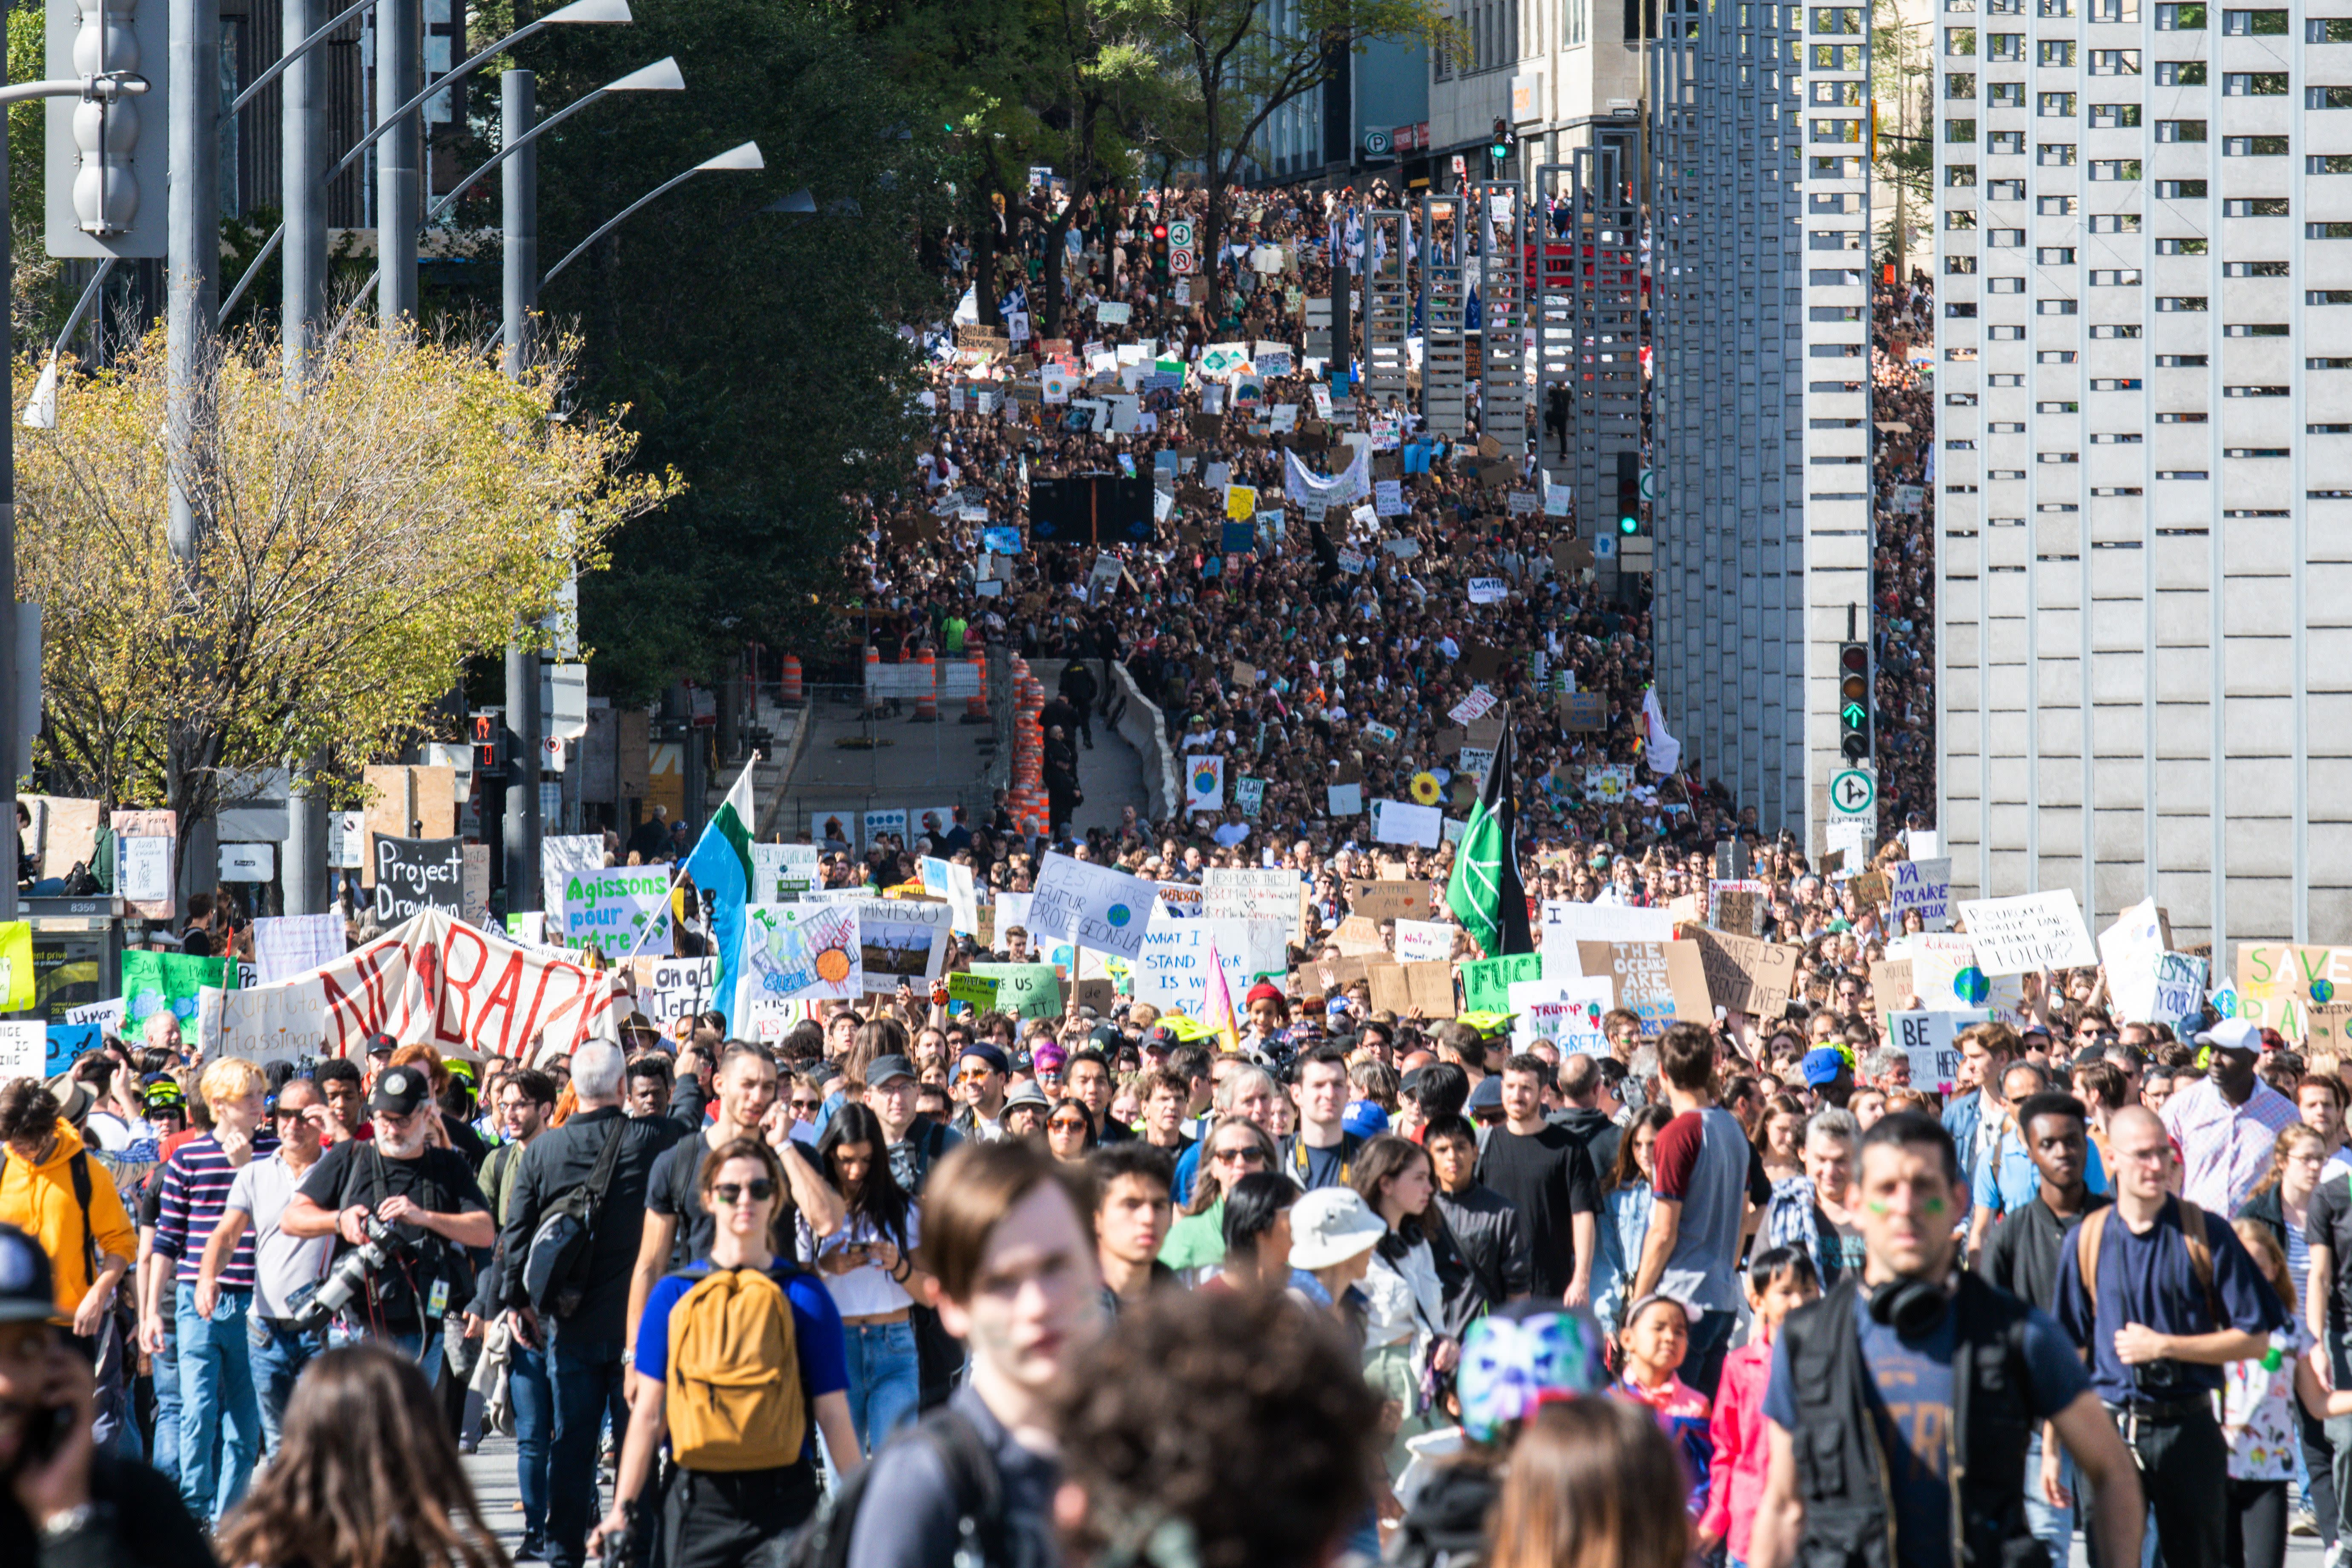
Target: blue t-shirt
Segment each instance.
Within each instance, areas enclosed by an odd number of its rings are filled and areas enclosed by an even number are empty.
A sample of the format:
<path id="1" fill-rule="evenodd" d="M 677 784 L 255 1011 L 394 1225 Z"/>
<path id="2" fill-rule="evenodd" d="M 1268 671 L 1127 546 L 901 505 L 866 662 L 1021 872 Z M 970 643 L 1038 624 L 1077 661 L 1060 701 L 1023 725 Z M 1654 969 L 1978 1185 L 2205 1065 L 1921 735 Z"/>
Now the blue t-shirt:
<path id="1" fill-rule="evenodd" d="M 2063 1238 L 2053 1301 L 2059 1320 L 2075 1342 L 2089 1351 L 2091 1384 L 2104 1401 L 2172 1400 L 2224 1388 L 2224 1367 L 2175 1361 L 2176 1390 L 2141 1390 L 2115 1351 L 2114 1333 L 2133 1321 L 2170 1335 L 2203 1334 L 2226 1327 L 2263 1334 L 2284 1327 L 2288 1320 L 2284 1301 L 2250 1257 L 2227 1221 L 2209 1212 L 2205 1228 L 2213 1265 L 2213 1292 L 2229 1321 L 2217 1324 L 2197 1280 L 2179 1226 L 2179 1199 L 2169 1197 L 2158 1220 L 2145 1235 L 2134 1235 L 2118 1212 L 2105 1221 L 2098 1259 L 2096 1308 L 2086 1299 L 2078 1260 L 2078 1222 Z"/>
<path id="2" fill-rule="evenodd" d="M 793 1313 L 795 1349 L 804 1390 L 810 1399 L 847 1390 L 845 1330 L 829 1292 L 816 1276 L 779 1258 L 768 1271 L 785 1292 Z M 669 1317 L 676 1305 L 712 1268 L 708 1258 L 658 1280 L 649 1292 L 641 1319 L 633 1358 L 634 1370 L 657 1383 L 666 1381 Z M 814 1454 L 814 1427 L 803 1444 L 803 1459 Z"/>
<path id="3" fill-rule="evenodd" d="M 1976 1167 L 1972 1182 L 1972 1203 L 1998 1217 L 2015 1212 L 2031 1203 L 2039 1191 L 2040 1173 L 2022 1139 L 2015 1130 L 2004 1127 L 1992 1155 Z M 2096 1142 L 2087 1142 L 2084 1176 L 2087 1192 L 2106 1196 L 2111 1192 Z"/>
<path id="4" fill-rule="evenodd" d="M 1898 1556 L 1905 1568 L 1951 1568 L 1949 1447 L 1955 1339 L 1954 1316 L 1948 1305 L 1928 1333 L 1909 1339 L 1868 1315 L 1866 1292 L 1857 1291 L 1853 1304 L 1863 1358 L 1871 1380 L 1866 1394 L 1890 1475 Z M 2024 1340 L 2028 1376 L 2027 1403 L 2036 1422 L 2053 1415 L 2074 1402 L 2089 1384 L 2076 1352 L 2056 1322 L 2038 1309 L 2028 1309 Z M 1769 1418 L 1790 1433 L 1799 1425 L 1786 1334 L 1777 1342 L 1763 1409 Z"/>

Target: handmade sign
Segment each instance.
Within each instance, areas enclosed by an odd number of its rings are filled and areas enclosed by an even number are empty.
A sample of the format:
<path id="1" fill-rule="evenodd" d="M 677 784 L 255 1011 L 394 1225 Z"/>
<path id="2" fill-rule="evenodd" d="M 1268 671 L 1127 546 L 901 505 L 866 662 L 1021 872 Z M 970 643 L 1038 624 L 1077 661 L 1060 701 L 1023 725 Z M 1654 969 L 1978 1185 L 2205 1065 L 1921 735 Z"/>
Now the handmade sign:
<path id="1" fill-rule="evenodd" d="M 1584 942 L 1667 942 L 1674 938 L 1674 920 L 1669 910 L 1637 908 L 1613 902 L 1584 902 L 1548 899 L 1541 903 L 1538 945 L 1554 965 L 1554 973 L 1565 975 L 1581 973 L 1580 945 Z"/>
<path id="2" fill-rule="evenodd" d="M 1460 966 L 1463 987 L 1463 1005 L 1466 1012 L 1510 1012 L 1510 987 L 1514 982 L 1540 981 L 1544 976 L 1542 956 L 1537 952 L 1507 955 L 1466 963 Z"/>
<path id="3" fill-rule="evenodd" d="M 1060 979 L 1051 963 L 974 963 L 970 973 L 998 982 L 994 1008 L 1020 1018 L 1060 1019 L 1064 1011 Z"/>
<path id="4" fill-rule="evenodd" d="M 1912 1087 L 1948 1095 L 1955 1089 L 1961 1055 L 1956 1037 L 1970 1026 L 1992 1020 L 1990 1013 L 1958 1011 L 1904 1011 L 1888 1014 L 1888 1043 L 1906 1051 L 1910 1059 Z"/>
<path id="5" fill-rule="evenodd" d="M 1030 900 L 1028 926 L 1034 936 L 1060 940 L 1117 954 L 1133 963 L 1139 955 L 1153 909 L 1155 887 L 1145 879 L 1100 865 L 1050 852 L 1043 859 Z"/>
<path id="6" fill-rule="evenodd" d="M 1583 942 L 1579 944 L 1580 963 L 1586 976 L 1608 976 L 1614 985 L 1615 1004 L 1639 1016 L 1644 1036 L 1663 1034 L 1668 1025 L 1679 1019 L 1710 1026 L 1713 1021 L 1713 1000 L 1707 983 L 1705 961 L 1698 943 L 1693 941 Z"/>
<path id="7" fill-rule="evenodd" d="M 1415 920 L 1397 920 L 1395 926 L 1395 953 L 1400 962 L 1444 961 L 1450 958 L 1454 936 L 1459 928 L 1447 923 Z"/>
<path id="8" fill-rule="evenodd" d="M 457 914 L 462 911 L 465 858 L 463 839 L 453 837 L 423 839 L 397 837 L 380 834 L 373 840 L 375 878 L 374 914 L 380 926 L 403 922 L 429 909 Z"/>
<path id="9" fill-rule="evenodd" d="M 751 902 L 763 903 L 793 902 L 818 888 L 822 880 L 820 868 L 822 850 L 816 845 L 755 844 L 751 847 L 753 869 Z"/>
<path id="10" fill-rule="evenodd" d="M 340 914 L 331 913 L 255 918 L 253 924 L 254 945 L 259 982 L 266 984 L 277 983 L 317 968 L 341 956 L 347 949 L 345 922 Z"/>
<path id="11" fill-rule="evenodd" d="M 1712 1002 L 1730 1011 L 1753 1015 L 1767 1020 L 1777 1020 L 1784 1014 L 1796 983 L 1797 966 L 1803 952 L 1800 946 L 1770 943 L 1747 935 L 1703 927 L 1685 928 L 1687 938 L 1697 944 L 1703 963 L 1707 990 Z"/>
<path id="12" fill-rule="evenodd" d="M 1423 879 L 1349 880 L 1347 885 L 1349 911 L 1375 920 L 1415 921 L 1425 919 L 1432 910 L 1432 883 Z"/>
<path id="13" fill-rule="evenodd" d="M 1376 842 L 1434 847 L 1443 840 L 1444 816 L 1441 807 L 1389 799 L 1376 799 L 1371 803 L 1372 836 Z"/>
<path id="14" fill-rule="evenodd" d="M 121 971 L 124 1005 L 122 1026 L 125 1035 L 141 1035 L 149 1016 L 166 1010 L 178 1016 L 184 1029 L 194 1032 L 202 988 L 229 989 L 236 984 L 236 967 L 227 960 L 190 956 L 183 953 L 127 950 L 122 953 Z M 26 994 L 23 1006 L 30 1006 L 32 968 L 28 927 L 17 922 L 28 933 L 21 964 Z"/>
<path id="15" fill-rule="evenodd" d="M 858 898 L 852 900 L 858 914 L 857 933 L 862 987 L 865 994 L 892 993 L 902 981 L 919 990 L 943 972 L 952 916 L 949 904 L 909 899 Z"/>
<path id="16" fill-rule="evenodd" d="M 860 900 L 782 905 L 751 905 L 746 908 L 741 973 L 737 977 L 736 1007 L 738 1017 L 754 1020 L 800 1001 L 856 1000 L 867 986 L 861 976 L 864 906 L 889 901 Z"/>
<path id="17" fill-rule="evenodd" d="M 2017 974 L 2050 969 L 2095 966 L 2100 960 L 2072 888 L 2005 898 L 1959 901 L 1958 907 L 1975 952 L 1978 967 L 1987 976 Z"/>
<path id="18" fill-rule="evenodd" d="M 552 933 L 558 946 L 577 949 L 593 948 L 614 959 L 649 950 L 659 952 L 668 947 L 670 874 L 667 868 L 656 866 L 601 868 L 567 878 L 558 924 Z M 381 900 L 387 882 L 380 870 L 377 893 Z"/>
<path id="19" fill-rule="evenodd" d="M 1906 911 L 1918 910 L 1926 931 L 1941 931 L 1950 928 L 1951 858 L 1946 858 L 1896 861 L 1887 867 L 1890 926 L 1900 931 Z"/>

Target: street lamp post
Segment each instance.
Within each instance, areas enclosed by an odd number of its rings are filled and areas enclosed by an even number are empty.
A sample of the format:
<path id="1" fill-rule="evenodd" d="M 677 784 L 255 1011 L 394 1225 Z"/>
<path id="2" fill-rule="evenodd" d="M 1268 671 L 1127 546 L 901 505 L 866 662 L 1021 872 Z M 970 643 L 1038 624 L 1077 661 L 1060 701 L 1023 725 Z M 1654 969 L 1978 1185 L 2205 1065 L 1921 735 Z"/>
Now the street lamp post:
<path id="1" fill-rule="evenodd" d="M 536 300 L 538 259 L 536 147 L 530 140 L 536 116 L 534 72 L 520 69 L 506 71 L 501 78 L 501 149 L 514 149 L 501 173 L 503 241 L 502 316 L 506 338 L 503 365 L 509 377 L 520 379 L 528 364 L 530 314 Z M 509 645 L 506 657 L 507 721 L 514 734 L 516 785 L 509 787 L 504 822 L 506 884 L 509 911 L 535 910 L 541 906 L 539 851 L 542 827 L 539 782 L 541 742 L 540 656 L 519 637 Z"/>

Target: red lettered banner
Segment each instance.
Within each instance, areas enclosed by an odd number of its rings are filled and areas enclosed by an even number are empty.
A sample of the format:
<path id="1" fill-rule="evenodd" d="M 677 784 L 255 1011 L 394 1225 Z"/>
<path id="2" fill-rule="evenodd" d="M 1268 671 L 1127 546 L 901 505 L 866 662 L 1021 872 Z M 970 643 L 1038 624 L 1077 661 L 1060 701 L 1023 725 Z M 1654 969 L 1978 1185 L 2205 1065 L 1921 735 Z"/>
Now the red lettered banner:
<path id="1" fill-rule="evenodd" d="M 391 932 L 320 968 L 280 984 L 205 998 L 205 1033 L 207 1053 L 256 1058 L 355 1055 L 380 1031 L 404 1044 L 424 1042 L 439 1049 L 537 1060 L 544 1051 L 562 1055 L 588 1038 L 615 1037 L 623 985 L 615 975 L 593 972 L 557 950 L 529 948 L 460 922 L 445 911 L 428 909 Z"/>

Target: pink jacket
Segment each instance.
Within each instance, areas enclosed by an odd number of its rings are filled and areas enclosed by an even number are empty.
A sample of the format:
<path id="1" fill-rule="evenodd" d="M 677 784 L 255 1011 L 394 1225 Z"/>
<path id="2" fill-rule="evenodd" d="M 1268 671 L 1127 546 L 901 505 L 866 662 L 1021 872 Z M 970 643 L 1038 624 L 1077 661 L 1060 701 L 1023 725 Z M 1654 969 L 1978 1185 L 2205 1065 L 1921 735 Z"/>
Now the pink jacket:
<path id="1" fill-rule="evenodd" d="M 1699 1522 L 1701 1529 L 1724 1539 L 1732 1560 L 1747 1562 L 1752 1528 L 1767 1471 L 1767 1418 L 1762 1408 L 1771 1369 L 1772 1345 L 1753 1342 L 1727 1354 L 1711 1415 L 1712 1458 L 1708 1505 Z"/>

